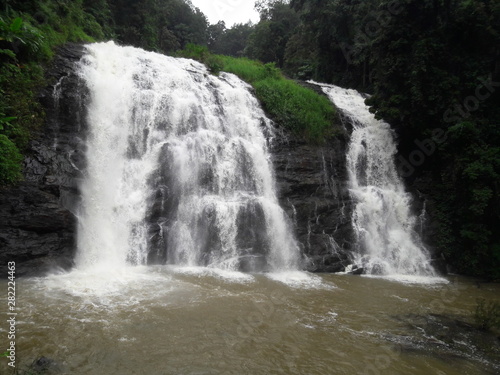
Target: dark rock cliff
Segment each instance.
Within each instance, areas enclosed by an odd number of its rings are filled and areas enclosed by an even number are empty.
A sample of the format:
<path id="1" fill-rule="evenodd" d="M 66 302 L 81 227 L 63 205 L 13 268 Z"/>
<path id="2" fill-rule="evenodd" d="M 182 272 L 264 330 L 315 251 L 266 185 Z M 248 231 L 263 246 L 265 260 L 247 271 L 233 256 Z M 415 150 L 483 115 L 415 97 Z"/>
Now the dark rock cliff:
<path id="1" fill-rule="evenodd" d="M 78 180 L 81 176 L 81 169 L 84 163 L 84 145 L 82 141 L 84 126 L 84 100 L 86 92 L 75 71 L 75 62 L 80 59 L 84 51 L 84 47 L 80 45 L 68 45 L 60 50 L 47 74 L 47 79 L 50 85 L 39 94 L 46 111 L 46 125 L 35 136 L 30 146 L 30 150 L 24 161 L 24 181 L 16 187 L 0 189 L 0 277 L 7 277 L 7 262 L 16 261 L 16 276 L 39 275 L 58 268 L 69 269 L 73 264 L 75 247 L 76 211 L 78 203 Z"/>
<path id="2" fill-rule="evenodd" d="M 283 137 L 273 145 L 272 150 L 279 193 L 280 203 L 293 221 L 296 235 L 306 259 L 306 269 L 313 272 L 340 272 L 350 263 L 348 254 L 353 242 L 353 233 L 351 223 L 352 202 L 347 187 L 346 152 L 347 138 L 343 135 L 330 139 L 323 145 L 312 145 L 299 138 L 289 135 Z"/>

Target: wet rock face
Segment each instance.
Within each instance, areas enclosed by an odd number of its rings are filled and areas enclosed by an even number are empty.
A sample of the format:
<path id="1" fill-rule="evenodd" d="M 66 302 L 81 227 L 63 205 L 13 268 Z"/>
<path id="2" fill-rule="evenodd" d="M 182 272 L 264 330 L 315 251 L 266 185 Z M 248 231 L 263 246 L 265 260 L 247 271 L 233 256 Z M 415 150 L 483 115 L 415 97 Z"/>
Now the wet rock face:
<path id="1" fill-rule="evenodd" d="M 286 135 L 272 146 L 273 159 L 278 187 L 280 202 L 282 206 L 293 221 L 295 232 L 306 261 L 306 269 L 313 272 L 341 272 L 350 263 L 348 254 L 353 244 L 353 233 L 351 223 L 351 216 L 353 205 L 347 186 L 346 151 L 347 139 L 343 136 L 339 136 L 328 141 L 323 145 L 311 145 L 302 140 L 290 135 Z"/>
<path id="2" fill-rule="evenodd" d="M 79 200 L 78 181 L 82 176 L 80 171 L 84 168 L 84 104 L 87 93 L 75 71 L 75 62 L 79 61 L 84 52 L 84 46 L 71 44 L 61 49 L 47 75 L 48 86 L 39 95 L 46 112 L 46 125 L 34 137 L 24 161 L 24 181 L 15 187 L 0 188 L 0 277 L 7 277 L 7 262 L 16 262 L 16 276 L 29 276 L 40 275 L 54 269 L 69 269 L 73 264 L 75 247 L 76 212 Z"/>

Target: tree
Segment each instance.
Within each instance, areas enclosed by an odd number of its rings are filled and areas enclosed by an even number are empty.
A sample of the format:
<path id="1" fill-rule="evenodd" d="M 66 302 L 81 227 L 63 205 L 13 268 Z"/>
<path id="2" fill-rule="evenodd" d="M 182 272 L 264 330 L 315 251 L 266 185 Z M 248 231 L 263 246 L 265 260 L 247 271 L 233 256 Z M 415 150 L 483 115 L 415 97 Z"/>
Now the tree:
<path id="1" fill-rule="evenodd" d="M 183 0 L 141 0 L 137 1 L 123 0 L 108 0 L 113 16 L 117 38 L 123 43 L 152 50 L 156 50 L 164 52 L 172 52 L 179 48 L 183 48 L 188 43 L 207 45 L 207 34 L 208 22 L 204 14 L 197 8 L 193 7 L 191 3 Z"/>
<path id="2" fill-rule="evenodd" d="M 215 51 L 218 49 L 218 44 L 223 35 L 225 34 L 226 30 L 226 26 L 224 21 L 220 21 L 216 24 L 212 24 L 208 26 L 207 31 L 207 44 L 210 50 L 217 53 L 219 53 Z"/>
<path id="3" fill-rule="evenodd" d="M 245 54 L 251 58 L 258 59 L 264 62 L 275 62 L 280 67 L 284 67 L 284 61 L 286 46 L 290 38 L 294 33 L 299 24 L 299 15 L 284 1 L 266 1 L 268 2 L 257 4 L 260 8 L 261 20 L 256 26 L 254 32 L 249 36 L 247 48 Z"/>
<path id="4" fill-rule="evenodd" d="M 212 30 L 213 40 L 210 46 L 211 51 L 215 53 L 233 56 L 241 56 L 244 54 L 244 50 L 248 42 L 248 38 L 253 31 L 254 27 L 251 22 L 244 24 L 236 24 L 229 29 L 225 29 L 223 20 L 216 25 L 212 25 L 208 28 Z"/>

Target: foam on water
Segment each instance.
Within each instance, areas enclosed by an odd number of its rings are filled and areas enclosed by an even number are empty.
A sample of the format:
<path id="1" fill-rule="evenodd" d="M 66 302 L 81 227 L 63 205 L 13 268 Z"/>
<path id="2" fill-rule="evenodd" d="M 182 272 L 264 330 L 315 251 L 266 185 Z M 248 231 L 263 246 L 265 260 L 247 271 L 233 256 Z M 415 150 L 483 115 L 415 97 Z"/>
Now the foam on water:
<path id="1" fill-rule="evenodd" d="M 215 268 L 201 267 L 195 267 L 173 266 L 168 269 L 175 274 L 193 275 L 198 277 L 207 278 L 214 277 L 223 280 L 227 282 L 242 283 L 250 283 L 256 281 L 253 275 L 236 271 Z"/>
<path id="2" fill-rule="evenodd" d="M 333 289 L 337 287 L 329 283 L 325 283 L 320 276 L 312 274 L 307 272 L 297 271 L 289 271 L 287 272 L 277 272 L 265 274 L 265 276 L 274 281 L 282 283 L 288 286 L 293 288 L 312 289 Z"/>
<path id="3" fill-rule="evenodd" d="M 426 285 L 432 285 L 449 284 L 449 280 L 445 278 L 436 276 L 425 276 L 415 275 L 393 274 L 387 275 L 362 275 L 362 277 L 375 278 L 379 278 L 391 281 L 393 281 L 405 284 Z"/>
<path id="4" fill-rule="evenodd" d="M 50 275 L 46 277 L 33 279 L 34 287 L 40 291 L 50 293 L 59 292 L 77 297 L 88 298 L 109 298 L 125 296 L 143 296 L 148 294 L 157 295 L 160 291 L 167 293 L 175 287 L 176 283 L 171 275 L 166 272 L 153 272 L 152 267 L 141 266 L 133 267 L 128 266 L 120 268 L 108 269 L 104 267 L 96 267 L 83 270 L 77 269 L 65 274 L 60 274 Z"/>

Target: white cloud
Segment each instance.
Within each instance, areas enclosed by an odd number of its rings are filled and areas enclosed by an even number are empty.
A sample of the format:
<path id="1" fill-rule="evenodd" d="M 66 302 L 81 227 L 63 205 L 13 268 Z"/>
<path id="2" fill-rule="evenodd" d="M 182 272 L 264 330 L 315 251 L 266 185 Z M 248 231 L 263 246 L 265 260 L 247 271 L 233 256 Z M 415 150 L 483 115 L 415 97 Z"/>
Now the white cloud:
<path id="1" fill-rule="evenodd" d="M 224 20 L 226 24 L 226 27 L 230 27 L 236 23 L 245 23 L 250 20 L 255 23 L 259 21 L 259 16 L 254 8 L 255 0 L 191 0 L 192 4 L 200 9 L 207 17 L 211 24 L 217 23 L 220 20 Z"/>

